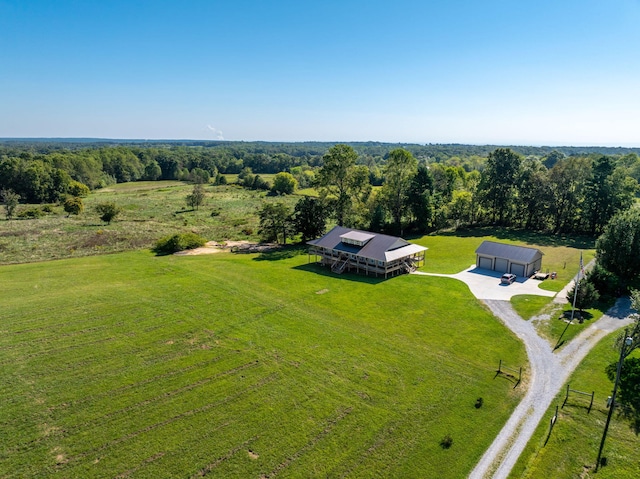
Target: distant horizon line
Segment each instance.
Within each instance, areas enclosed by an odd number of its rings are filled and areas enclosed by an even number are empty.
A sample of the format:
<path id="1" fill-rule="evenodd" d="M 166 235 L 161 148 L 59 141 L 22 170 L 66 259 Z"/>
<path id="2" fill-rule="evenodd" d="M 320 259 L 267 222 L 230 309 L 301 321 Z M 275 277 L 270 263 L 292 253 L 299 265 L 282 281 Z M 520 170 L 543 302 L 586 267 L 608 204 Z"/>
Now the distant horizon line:
<path id="1" fill-rule="evenodd" d="M 70 142 L 76 141 L 87 142 L 132 142 L 137 143 L 156 142 L 197 142 L 220 143 L 281 143 L 300 144 L 311 143 L 348 144 L 369 143 L 393 145 L 415 145 L 424 146 L 433 145 L 486 146 L 507 147 L 562 148 L 597 148 L 640 149 L 640 144 L 635 146 L 620 144 L 567 144 L 537 143 L 533 144 L 503 143 L 479 143 L 445 142 L 392 141 L 370 140 L 242 140 L 218 139 L 161 138 L 148 139 L 142 138 L 121 138 L 99 137 L 53 137 L 39 136 L 37 137 L 0 137 L 0 142 L 23 141 L 21 142 L 32 141 L 38 142 L 47 141 Z"/>

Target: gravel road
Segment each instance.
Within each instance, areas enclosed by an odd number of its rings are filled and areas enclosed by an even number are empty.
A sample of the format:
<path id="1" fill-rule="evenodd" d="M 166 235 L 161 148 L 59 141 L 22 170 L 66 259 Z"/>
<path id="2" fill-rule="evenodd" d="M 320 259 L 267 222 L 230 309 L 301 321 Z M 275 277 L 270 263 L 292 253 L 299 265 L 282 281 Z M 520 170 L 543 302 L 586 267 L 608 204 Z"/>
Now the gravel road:
<path id="1" fill-rule="evenodd" d="M 483 300 L 492 312 L 506 324 L 524 343 L 529 360 L 530 369 L 526 372 L 529 377 L 529 389 L 526 394 L 492 444 L 469 475 L 473 479 L 491 478 L 498 479 L 506 479 L 549 406 L 576 367 L 597 342 L 611 332 L 631 324 L 633 320 L 629 317 L 632 312 L 629 298 L 622 298 L 601 318 L 562 348 L 554 352 L 551 346 L 543 339 L 539 337 L 532 323 L 521 318 L 512 307 L 510 301 L 494 300 Z"/>

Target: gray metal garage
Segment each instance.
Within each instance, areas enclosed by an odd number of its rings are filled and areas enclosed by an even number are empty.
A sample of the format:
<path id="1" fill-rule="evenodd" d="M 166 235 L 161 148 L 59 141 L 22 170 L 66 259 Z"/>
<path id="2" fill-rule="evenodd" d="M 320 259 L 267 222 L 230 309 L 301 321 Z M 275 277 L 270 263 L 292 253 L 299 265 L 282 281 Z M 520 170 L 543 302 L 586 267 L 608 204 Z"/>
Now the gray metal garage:
<path id="1" fill-rule="evenodd" d="M 511 273 L 517 276 L 522 277 L 530 276 L 541 269 L 541 265 L 543 253 L 539 250 L 534 248 L 512 245 L 490 241 L 484 241 L 476 251 L 476 266 L 479 268 L 497 271 L 503 273 Z"/>

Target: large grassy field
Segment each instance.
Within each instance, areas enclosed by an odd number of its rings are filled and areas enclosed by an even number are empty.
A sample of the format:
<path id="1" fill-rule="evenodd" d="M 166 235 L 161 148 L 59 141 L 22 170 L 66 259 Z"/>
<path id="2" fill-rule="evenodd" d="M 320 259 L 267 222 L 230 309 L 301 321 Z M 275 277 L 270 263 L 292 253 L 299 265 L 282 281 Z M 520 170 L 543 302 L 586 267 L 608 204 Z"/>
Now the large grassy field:
<path id="1" fill-rule="evenodd" d="M 0 343 L 2 402 L 0 406 L 0 476 L 5 477 L 217 477 L 381 477 L 460 478 L 470 470 L 503 425 L 523 391 L 494 373 L 499 358 L 511 365 L 527 364 L 521 343 L 481 306 L 460 282 L 439 278 L 403 276 L 384 281 L 347 275 L 336 277 L 307 262 L 307 255 L 294 249 L 268 255 L 224 254 L 190 257 L 155 257 L 145 251 L 0 267 L 2 316 Z M 448 450 L 439 444 L 448 434 L 454 441 Z M 480 396 L 485 403 L 480 409 L 473 407 Z"/>
<path id="2" fill-rule="evenodd" d="M 497 361 L 525 366 L 525 353 L 519 342 L 471 296 L 464 284 L 441 278 L 406 276 L 385 281 L 346 275 L 336 277 L 308 263 L 303 249 L 296 247 L 265 255 L 221 254 L 198 257 L 153 257 L 147 250 L 159 237 L 180 231 L 195 231 L 209 240 L 258 239 L 257 210 L 264 201 L 285 201 L 293 205 L 298 196 L 279 198 L 233 186 L 207 187 L 207 203 L 197 211 L 187 210 L 184 200 L 193 186 L 177 182 L 142 182 L 116 185 L 90 194 L 83 215 L 67 218 L 58 205 L 44 219 L 0 221 L 1 294 L 0 355 L 3 402 L 0 406 L 0 477 L 362 477 L 465 477 L 505 422 L 523 390 L 502 378 L 493 378 Z M 556 292 L 576 273 L 580 249 L 588 262 L 593 256 L 593 240 L 557 237 L 496 228 L 479 228 L 410 239 L 429 248 L 424 272 L 456 273 L 472 265 L 477 247 L 484 239 L 538 247 L 544 251 L 543 268 L 558 272 L 559 279 L 542 283 Z M 519 297 L 513 304 L 527 318 L 549 309 L 549 298 Z M 100 222 L 93 208 L 102 201 L 115 201 L 124 211 L 110 226 Z M 539 329 L 553 341 L 565 323 L 541 320 Z M 588 321 L 565 334 L 566 341 L 592 322 Z M 449 450 L 439 444 L 448 435 L 454 440 Z M 590 310 L 594 320 L 602 311 Z M 482 408 L 473 407 L 482 396 Z"/>
<path id="3" fill-rule="evenodd" d="M 81 215 L 68 217 L 59 205 L 51 205 L 53 212 L 39 219 L 0 219 L 0 264 L 29 262 L 118 252 L 151 247 L 161 237 L 178 232 L 193 231 L 210 240 L 220 241 L 242 239 L 258 241 L 258 219 L 257 212 L 264 202 L 285 201 L 293 207 L 299 196 L 271 197 L 262 192 L 245 189 L 236 185 L 220 186 L 205 186 L 206 196 L 205 204 L 196 211 L 187 208 L 185 198 L 192 191 L 193 185 L 172 181 L 154 182 L 139 182 L 119 184 L 94 192 L 84 200 L 85 210 Z M 102 222 L 95 210 L 96 204 L 113 200 L 123 211 L 109 226 Z M 20 205 L 18 212 L 33 206 Z"/>
<path id="4" fill-rule="evenodd" d="M 562 406 L 566 395 L 566 390 L 562 390 L 541 422 L 537 430 L 510 476 L 514 478 L 584 478 L 617 479 L 636 478 L 640 477 L 640 462 L 637 455 L 640 450 L 640 438 L 632 430 L 629 422 L 614 413 L 609 430 L 603 454 L 607 459 L 607 466 L 600 468 L 596 475 L 594 470 L 599 446 L 607 416 L 606 401 L 612 390 L 612 382 L 608 380 L 604 371 L 606 365 L 617 361 L 619 353 L 613 347 L 614 338 L 619 333 L 613 333 L 599 343 L 585 359 L 569 380 L 571 388 L 595 394 L 594 404 L 590 414 L 588 410 L 590 397 L 571 394 L 564 408 L 559 408 L 558 419 L 549 436 L 550 420 L 555 413 L 555 405 Z"/>

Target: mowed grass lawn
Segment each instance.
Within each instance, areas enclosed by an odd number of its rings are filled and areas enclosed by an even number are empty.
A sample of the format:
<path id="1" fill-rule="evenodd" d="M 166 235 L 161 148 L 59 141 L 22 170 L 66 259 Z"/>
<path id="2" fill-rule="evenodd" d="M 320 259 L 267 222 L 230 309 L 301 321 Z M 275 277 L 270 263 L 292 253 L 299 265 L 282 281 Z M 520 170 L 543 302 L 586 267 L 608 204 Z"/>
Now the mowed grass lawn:
<path id="1" fill-rule="evenodd" d="M 2 320 L 0 324 L 0 389 L 0 477 L 128 478 L 189 477 L 337 477 L 458 478 L 466 476 L 501 428 L 524 392 L 502 377 L 494 378 L 499 359 L 515 367 L 527 364 L 522 345 L 470 295 L 465 285 L 450 279 L 406 275 L 384 281 L 348 275 L 334 276 L 307 262 L 307 254 L 175 256 L 155 257 L 144 251 L 0 267 Z M 454 440 L 449 450 L 439 444 L 447 434 Z M 485 404 L 477 410 L 474 405 L 480 396 Z"/>
<path id="2" fill-rule="evenodd" d="M 484 240 L 537 248 L 543 252 L 542 271 L 557 272 L 557 280 L 548 279 L 542 282 L 541 288 L 553 291 L 559 291 L 577 274 L 579 267 L 580 252 L 583 251 L 583 259 L 585 266 L 595 255 L 594 247 L 595 243 L 595 238 L 578 238 L 493 227 L 480 227 L 467 230 L 462 229 L 452 233 L 443 233 L 436 235 L 429 235 L 410 240 L 428 248 L 424 270 L 431 272 L 447 274 L 453 274 L 464 270 L 475 264 L 476 259 L 475 251 Z"/>

